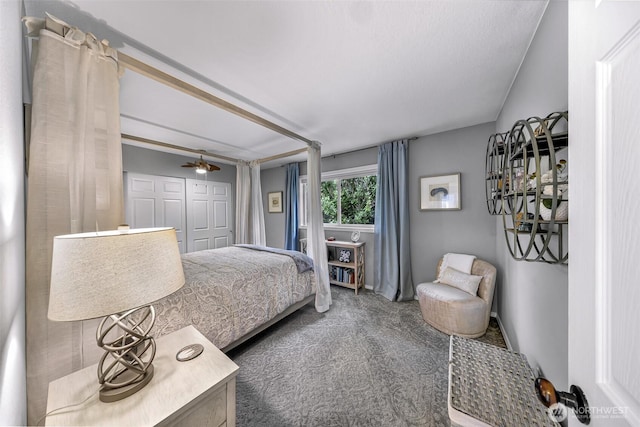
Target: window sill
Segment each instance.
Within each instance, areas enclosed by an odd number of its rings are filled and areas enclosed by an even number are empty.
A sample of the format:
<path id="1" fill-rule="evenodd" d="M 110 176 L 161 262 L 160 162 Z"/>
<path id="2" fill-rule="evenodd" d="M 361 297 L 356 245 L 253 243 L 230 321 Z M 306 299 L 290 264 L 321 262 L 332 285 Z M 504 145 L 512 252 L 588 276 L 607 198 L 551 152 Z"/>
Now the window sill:
<path id="1" fill-rule="evenodd" d="M 327 225 L 325 223 L 324 228 L 325 231 L 341 231 L 346 232 L 359 231 L 362 233 L 369 233 L 374 234 L 374 225 L 335 225 L 337 224 Z M 307 230 L 307 226 L 300 226 L 298 229 Z"/>

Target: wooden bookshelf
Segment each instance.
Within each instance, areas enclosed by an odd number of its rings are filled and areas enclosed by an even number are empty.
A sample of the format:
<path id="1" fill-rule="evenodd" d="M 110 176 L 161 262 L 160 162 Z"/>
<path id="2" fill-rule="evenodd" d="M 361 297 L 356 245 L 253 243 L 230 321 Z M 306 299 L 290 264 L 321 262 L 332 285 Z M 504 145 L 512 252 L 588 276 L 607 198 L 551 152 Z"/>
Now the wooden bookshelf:
<path id="1" fill-rule="evenodd" d="M 358 289 L 365 286 L 365 242 L 330 241 L 326 240 L 328 260 L 329 274 L 330 283 L 336 285 L 354 289 L 356 296 L 358 293 Z M 349 262 L 340 261 L 340 250 L 348 250 L 350 253 L 349 258 Z M 303 237 L 300 241 L 301 252 L 307 254 L 307 239 Z"/>
<path id="2" fill-rule="evenodd" d="M 328 252 L 328 259 L 330 283 L 336 285 L 354 289 L 356 296 L 358 293 L 358 289 L 365 286 L 365 242 L 326 241 Z"/>

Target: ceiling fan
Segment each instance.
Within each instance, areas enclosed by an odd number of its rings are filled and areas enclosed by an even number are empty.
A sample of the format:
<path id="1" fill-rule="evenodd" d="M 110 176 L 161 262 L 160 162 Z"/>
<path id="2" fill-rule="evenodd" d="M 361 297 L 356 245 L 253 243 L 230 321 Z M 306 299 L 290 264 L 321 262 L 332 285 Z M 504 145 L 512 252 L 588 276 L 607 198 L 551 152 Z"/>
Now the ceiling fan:
<path id="1" fill-rule="evenodd" d="M 195 168 L 196 172 L 200 174 L 205 174 L 206 172 L 210 172 L 220 170 L 220 167 L 206 162 L 201 155 L 200 158 L 194 162 L 188 162 L 181 167 L 186 167 Z"/>

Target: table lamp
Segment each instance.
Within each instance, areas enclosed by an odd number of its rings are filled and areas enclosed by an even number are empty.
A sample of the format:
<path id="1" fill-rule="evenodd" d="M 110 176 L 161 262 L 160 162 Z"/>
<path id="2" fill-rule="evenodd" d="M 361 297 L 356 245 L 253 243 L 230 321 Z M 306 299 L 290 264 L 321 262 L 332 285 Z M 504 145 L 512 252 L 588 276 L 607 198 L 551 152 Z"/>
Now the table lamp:
<path id="1" fill-rule="evenodd" d="M 156 350 L 155 341 L 149 333 L 155 322 L 155 310 L 150 304 L 174 292 L 183 286 L 185 281 L 175 230 L 170 228 L 127 229 L 122 230 L 63 235 L 54 237 L 48 318 L 54 321 L 76 321 L 104 317 L 96 330 L 97 345 L 105 350 L 98 364 L 98 380 L 101 385 L 100 400 L 104 402 L 113 402 L 133 394 L 144 387 L 153 377 L 153 360 Z"/>

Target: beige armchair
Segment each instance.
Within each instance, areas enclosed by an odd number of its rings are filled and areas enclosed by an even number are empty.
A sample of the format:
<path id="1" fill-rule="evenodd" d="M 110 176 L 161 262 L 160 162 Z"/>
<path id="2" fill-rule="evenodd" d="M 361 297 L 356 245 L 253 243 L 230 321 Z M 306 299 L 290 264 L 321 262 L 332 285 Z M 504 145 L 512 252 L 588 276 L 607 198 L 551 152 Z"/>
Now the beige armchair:
<path id="1" fill-rule="evenodd" d="M 492 303 L 494 293 L 496 274 L 496 268 L 484 260 L 475 259 L 472 264 L 471 275 L 482 276 L 476 296 L 455 287 L 440 283 L 427 282 L 419 284 L 416 289 L 423 319 L 433 327 L 447 334 L 470 338 L 482 336 L 486 332 L 489 322 Z M 439 277 L 442 263 L 442 258 L 438 264 L 436 277 Z"/>

